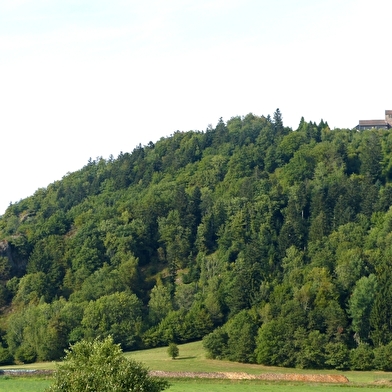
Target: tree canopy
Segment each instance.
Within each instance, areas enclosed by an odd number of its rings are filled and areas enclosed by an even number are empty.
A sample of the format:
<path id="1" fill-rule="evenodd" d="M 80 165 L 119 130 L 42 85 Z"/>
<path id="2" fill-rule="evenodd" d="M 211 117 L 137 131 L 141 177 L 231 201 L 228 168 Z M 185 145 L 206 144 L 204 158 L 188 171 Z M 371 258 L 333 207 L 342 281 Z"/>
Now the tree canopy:
<path id="1" fill-rule="evenodd" d="M 391 255 L 392 243 L 392 134 L 390 130 L 368 130 L 330 129 L 327 122 L 313 123 L 302 118 L 296 131 L 284 126 L 282 114 L 278 108 L 272 116 L 237 116 L 201 131 L 176 132 L 170 136 L 107 159 L 91 158 L 85 166 L 10 206 L 0 219 L 0 360 L 26 362 L 60 358 L 65 348 L 83 339 L 111 336 L 125 350 L 178 344 L 203 338 L 211 357 L 281 366 L 348 368 L 387 368 L 386 360 L 392 339 L 391 309 L 392 293 Z M 365 364 L 358 358 L 367 358 Z"/>

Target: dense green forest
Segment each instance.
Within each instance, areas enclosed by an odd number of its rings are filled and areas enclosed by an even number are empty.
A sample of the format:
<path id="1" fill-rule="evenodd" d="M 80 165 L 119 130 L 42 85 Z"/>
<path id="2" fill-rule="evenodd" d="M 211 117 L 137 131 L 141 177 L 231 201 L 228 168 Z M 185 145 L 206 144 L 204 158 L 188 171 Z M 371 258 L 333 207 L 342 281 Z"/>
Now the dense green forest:
<path id="1" fill-rule="evenodd" d="M 84 167 L 9 207 L 0 219 L 0 363 L 58 359 L 65 348 L 81 339 L 111 336 L 125 350 L 145 348 L 202 339 L 210 357 L 271 365 L 319 368 L 392 370 L 392 186 L 392 133 L 388 130 L 367 130 L 330 129 L 323 120 L 318 124 L 301 119 L 297 131 L 285 126 L 278 108 L 272 116 L 233 117 L 203 131 L 179 132 L 116 157 L 90 159 Z"/>

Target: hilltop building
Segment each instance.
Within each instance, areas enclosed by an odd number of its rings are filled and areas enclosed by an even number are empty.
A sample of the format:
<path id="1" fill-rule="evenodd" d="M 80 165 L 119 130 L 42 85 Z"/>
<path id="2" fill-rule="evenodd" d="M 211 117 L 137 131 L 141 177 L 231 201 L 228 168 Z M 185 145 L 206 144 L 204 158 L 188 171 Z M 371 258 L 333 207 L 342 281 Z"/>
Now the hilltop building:
<path id="1" fill-rule="evenodd" d="M 376 129 L 390 129 L 392 126 L 392 110 L 385 110 L 385 120 L 359 120 L 359 124 L 356 127 L 357 130 L 362 130 L 375 128 Z"/>

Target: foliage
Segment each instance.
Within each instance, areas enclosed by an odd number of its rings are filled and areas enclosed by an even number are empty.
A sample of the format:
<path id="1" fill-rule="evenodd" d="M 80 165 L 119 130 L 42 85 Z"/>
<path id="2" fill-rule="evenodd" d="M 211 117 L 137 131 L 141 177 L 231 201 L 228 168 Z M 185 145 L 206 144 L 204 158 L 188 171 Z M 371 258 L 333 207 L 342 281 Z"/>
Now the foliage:
<path id="1" fill-rule="evenodd" d="M 55 382 L 46 390 L 49 392 L 59 391 L 64 392 L 80 392 L 88 390 L 105 392 L 138 391 L 142 390 L 156 392 L 166 389 L 168 385 L 166 381 L 149 376 L 148 371 L 142 364 L 135 361 L 126 359 L 123 355 L 119 346 L 115 345 L 112 338 L 108 337 L 102 341 L 97 340 L 91 341 L 81 341 L 72 346 L 67 352 L 63 362 L 58 367 L 55 374 Z"/>
<path id="2" fill-rule="evenodd" d="M 179 354 L 179 349 L 177 345 L 175 343 L 171 342 L 168 347 L 167 351 L 169 356 L 173 359 L 177 358 Z"/>
<path id="3" fill-rule="evenodd" d="M 8 349 L 9 348 L 0 347 L 0 365 L 9 365 L 13 363 L 13 358 Z"/>
<path id="4" fill-rule="evenodd" d="M 374 351 L 374 367 L 377 369 L 385 371 L 392 371 L 392 341 L 385 346 L 381 346 L 377 347 Z"/>
<path id="5" fill-rule="evenodd" d="M 227 353 L 228 335 L 223 328 L 219 327 L 214 330 L 214 331 L 207 335 L 203 339 L 203 345 L 207 352 L 207 357 L 213 359 L 227 359 Z"/>
<path id="6" fill-rule="evenodd" d="M 356 283 L 349 301 L 349 313 L 352 318 L 352 328 L 356 335 L 357 339 L 367 342 L 370 336 L 370 313 L 373 306 L 375 294 L 377 290 L 377 282 L 374 274 L 369 274 L 371 275 L 361 277 Z"/>
<path id="7" fill-rule="evenodd" d="M 374 364 L 373 365 L 374 359 L 374 354 L 371 348 L 367 344 L 363 343 L 356 348 L 351 350 L 350 357 L 351 368 L 354 370 L 369 370 L 373 368 Z"/>
<path id="8" fill-rule="evenodd" d="M 123 292 L 101 297 L 95 301 L 91 301 L 85 309 L 83 318 L 81 324 L 85 331 L 84 334 L 87 338 L 92 338 L 105 337 L 111 335 L 115 341 L 121 343 L 124 348 L 134 348 L 136 345 L 136 340 L 139 335 L 137 330 L 140 328 L 141 312 L 140 300 L 134 294 L 130 295 Z"/>
<path id="9" fill-rule="evenodd" d="M 232 319 L 221 328 L 217 328 L 210 334 L 205 336 L 203 340 L 203 344 L 207 351 L 210 358 L 227 359 L 234 361 L 247 363 L 254 362 L 255 338 L 258 327 L 258 323 L 254 314 L 246 310 L 243 310 L 232 318 Z"/>
<path id="10" fill-rule="evenodd" d="M 284 126 L 282 114 L 278 108 L 272 116 L 237 116 L 201 131 L 180 132 L 113 157 L 90 159 L 85 166 L 10 206 L 0 220 L 0 321 L 6 333 L 0 336 L 5 355 L 19 362 L 59 359 L 66 347 L 80 340 L 111 336 L 124 349 L 166 346 L 171 342 L 181 343 L 202 339 L 210 357 L 280 366 L 347 368 L 387 367 L 388 348 L 392 338 L 392 273 L 390 263 L 392 252 L 392 140 L 390 130 L 366 130 L 330 129 L 324 120 L 318 124 L 301 119 L 297 131 Z M 361 351 L 367 355 L 365 362 L 360 360 Z"/>
<path id="11" fill-rule="evenodd" d="M 346 344 L 339 342 L 330 342 L 325 346 L 326 354 L 326 359 L 325 363 L 329 366 L 338 370 L 346 370 L 350 368 L 350 352 Z"/>

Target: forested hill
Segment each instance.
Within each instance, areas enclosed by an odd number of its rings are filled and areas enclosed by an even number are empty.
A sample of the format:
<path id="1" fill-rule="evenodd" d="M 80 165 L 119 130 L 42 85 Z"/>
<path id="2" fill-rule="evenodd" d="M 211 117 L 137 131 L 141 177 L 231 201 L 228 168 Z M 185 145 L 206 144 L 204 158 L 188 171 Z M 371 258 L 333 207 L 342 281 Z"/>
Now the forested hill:
<path id="1" fill-rule="evenodd" d="M 248 115 L 223 121 L 203 132 L 179 132 L 114 158 L 90 160 L 86 166 L 11 206 L 0 219 L 0 249 L 1 363 L 56 359 L 62 356 L 64 348 L 80 339 L 111 335 L 125 350 L 184 342 L 204 338 L 204 344 L 212 357 L 271 365 L 367 369 L 391 369 L 392 337 L 392 134 L 386 130 L 357 131 L 344 129 L 330 130 L 327 123 L 317 124 L 301 120 L 297 131 L 285 127 L 278 109 L 272 117 Z"/>

